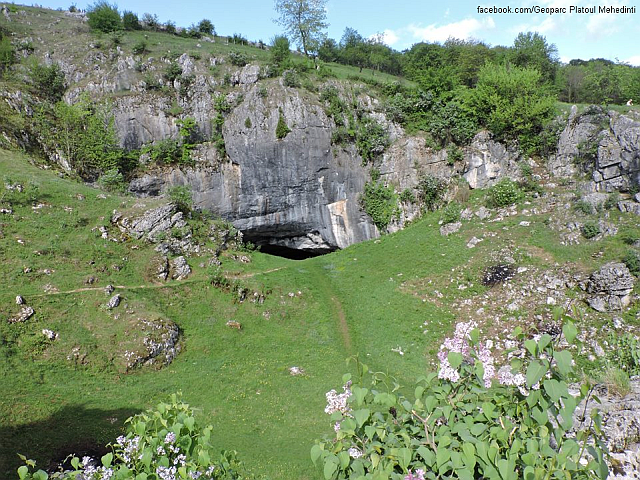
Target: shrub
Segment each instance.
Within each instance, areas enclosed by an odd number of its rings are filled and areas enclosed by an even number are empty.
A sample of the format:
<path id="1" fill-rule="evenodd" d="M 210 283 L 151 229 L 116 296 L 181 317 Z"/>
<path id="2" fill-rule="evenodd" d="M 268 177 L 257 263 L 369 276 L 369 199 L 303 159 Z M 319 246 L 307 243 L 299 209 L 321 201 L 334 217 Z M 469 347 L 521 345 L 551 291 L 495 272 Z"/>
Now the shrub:
<path id="1" fill-rule="evenodd" d="M 383 478 L 408 480 L 454 478 L 464 479 L 605 478 L 608 474 L 599 415 L 596 410 L 574 436 L 568 434 L 574 426 L 574 413 L 578 404 L 592 393 L 589 385 L 582 385 L 577 396 L 569 392 L 569 378 L 573 373 L 572 356 L 569 350 L 557 350 L 557 343 L 546 333 L 537 340 L 526 340 L 520 331 L 516 331 L 517 338 L 524 343 L 524 359 L 517 358 L 498 370 L 488 344 L 481 343 L 474 323 L 458 323 L 453 338 L 446 339 L 439 352 L 440 368 L 439 373 L 429 373 L 407 392 L 393 377 L 381 372 L 369 373 L 366 366 L 356 362 L 357 376 L 344 375 L 344 392 L 328 391 L 325 412 L 330 414 L 335 434 L 331 440 L 317 442 L 311 449 L 312 462 L 322 467 L 326 479 Z M 568 320 L 563 327 L 564 338 L 572 345 L 578 331 Z"/>
<path id="2" fill-rule="evenodd" d="M 422 175 L 417 186 L 419 200 L 425 209 L 430 211 L 434 210 L 438 207 L 442 200 L 446 191 L 446 184 L 444 180 L 429 174 Z"/>
<path id="3" fill-rule="evenodd" d="M 454 223 L 459 221 L 461 217 L 461 208 L 459 204 L 452 202 L 447 205 L 442 211 L 441 220 L 443 225 Z"/>
<path id="4" fill-rule="evenodd" d="M 382 182 L 370 181 L 365 184 L 364 191 L 360 199 L 360 203 L 363 209 L 371 218 L 373 222 L 380 231 L 383 233 L 394 216 L 398 216 L 400 212 L 397 203 L 397 196 L 391 186 L 385 186 Z"/>
<path id="5" fill-rule="evenodd" d="M 120 193 L 125 191 L 126 187 L 123 176 L 116 167 L 108 170 L 101 175 L 98 179 L 98 184 L 104 189 L 110 192 L 118 192 Z"/>
<path id="6" fill-rule="evenodd" d="M 104 478 L 124 479 L 161 478 L 193 478 L 224 480 L 232 480 L 240 478 L 239 471 L 241 465 L 236 459 L 236 452 L 224 451 L 220 453 L 210 443 L 212 425 L 203 428 L 198 425 L 193 410 L 180 399 L 180 394 L 172 394 L 169 403 L 160 403 L 155 408 L 129 418 L 125 422 L 126 427 L 124 435 L 119 436 L 111 446 L 112 450 L 100 459 L 101 466 L 97 459 L 73 457 L 70 462 L 74 471 L 53 473 L 50 477 L 42 470 L 31 473 L 29 467 L 35 467 L 35 462 L 22 457 L 26 464 L 17 470 L 20 480 L 43 480 L 48 478 L 66 480 Z"/>
<path id="7" fill-rule="evenodd" d="M 590 239 L 595 237 L 601 233 L 599 223 L 596 221 L 588 221 L 584 223 L 581 229 L 581 233 L 586 239 Z"/>
<path id="8" fill-rule="evenodd" d="M 486 64 L 480 71 L 476 88 L 469 91 L 464 105 L 467 110 L 501 140 L 518 140 L 521 148 L 528 153 L 537 151 L 541 146 L 540 134 L 553 115 L 555 107 L 555 98 L 541 86 L 541 73 L 535 69 L 523 69 L 510 65 Z"/>
<path id="9" fill-rule="evenodd" d="M 8 37 L 2 35 L 0 30 L 0 73 L 2 73 L 10 67 L 14 63 L 15 59 L 15 54 L 14 49 Z"/>
<path id="10" fill-rule="evenodd" d="M 180 144 L 175 140 L 169 138 L 161 140 L 151 145 L 149 145 L 143 148 L 143 153 L 149 154 L 150 158 L 154 163 L 161 164 L 166 164 L 179 163 L 182 159 L 182 150 Z"/>
<path id="11" fill-rule="evenodd" d="M 148 53 L 147 44 L 146 40 L 141 40 L 141 41 L 137 43 L 132 47 L 132 51 L 134 54 L 141 55 Z"/>
<path id="12" fill-rule="evenodd" d="M 363 115 L 357 127 L 355 137 L 357 153 L 362 157 L 362 162 L 363 166 L 372 161 L 383 153 L 389 142 L 388 135 L 386 131 L 379 123 L 369 116 Z"/>
<path id="13" fill-rule="evenodd" d="M 167 193 L 171 202 L 175 204 L 178 209 L 184 213 L 188 213 L 192 210 L 193 204 L 191 187 L 187 186 L 175 186 L 168 189 Z"/>
<path id="14" fill-rule="evenodd" d="M 128 31 L 139 30 L 142 28 L 139 21 L 137 14 L 130 11 L 124 11 L 122 16 L 122 20 L 123 28 Z"/>
<path id="15" fill-rule="evenodd" d="M 492 187 L 489 190 L 487 194 L 487 203 L 489 207 L 506 207 L 512 205 L 521 200 L 523 195 L 517 184 L 513 181 L 505 177 Z"/>
<path id="16" fill-rule="evenodd" d="M 240 67 L 247 65 L 248 61 L 247 57 L 244 53 L 240 52 L 230 52 L 227 57 L 227 58 L 232 65 Z"/>
<path id="17" fill-rule="evenodd" d="M 104 33 L 108 33 L 120 30 L 123 28 L 122 21 L 116 5 L 110 5 L 106 0 L 101 0 L 88 7 L 87 11 L 88 23 L 92 29 L 100 31 Z"/>
<path id="18" fill-rule="evenodd" d="M 291 69 L 283 72 L 282 76 L 283 78 L 283 84 L 288 87 L 295 88 L 299 87 L 301 84 L 300 78 L 296 70 Z"/>
<path id="19" fill-rule="evenodd" d="M 142 17 L 142 23 L 145 28 L 156 31 L 158 30 L 160 26 L 160 22 L 157 15 L 156 14 L 144 13 Z"/>
<path id="20" fill-rule="evenodd" d="M 447 163 L 452 167 L 455 163 L 463 160 L 463 151 L 456 144 L 450 143 L 447 147 L 446 152 L 447 150 Z"/>
<path id="21" fill-rule="evenodd" d="M 592 204 L 582 199 L 578 199 L 575 203 L 573 207 L 575 211 L 579 212 L 585 215 L 590 215 L 594 213 L 594 208 Z"/>
<path id="22" fill-rule="evenodd" d="M 276 128 L 276 138 L 280 140 L 284 138 L 288 135 L 287 134 L 291 132 L 291 130 L 287 125 L 282 110 L 281 111 L 280 109 L 278 122 Z"/>
<path id="23" fill-rule="evenodd" d="M 202 33 L 210 35 L 214 35 L 215 33 L 215 28 L 211 21 L 207 19 L 203 19 L 198 23 L 197 28 L 200 33 Z"/>
<path id="24" fill-rule="evenodd" d="M 62 97 L 66 89 L 65 77 L 59 65 L 55 63 L 49 66 L 38 63 L 34 63 L 30 69 L 29 74 L 38 94 L 52 102 L 58 102 Z"/>
<path id="25" fill-rule="evenodd" d="M 627 333 L 619 335 L 613 332 L 608 335 L 607 342 L 609 347 L 607 351 L 606 358 L 609 365 L 623 369 L 629 375 L 635 375 L 640 374 L 640 341 L 634 335 Z"/>
<path id="26" fill-rule="evenodd" d="M 616 208 L 618 204 L 618 203 L 621 199 L 620 194 L 617 192 L 613 192 L 608 195 L 607 199 L 604 204 L 604 208 L 607 210 L 611 210 Z"/>
<path id="27" fill-rule="evenodd" d="M 250 129 L 252 127 L 252 123 L 249 117 L 246 117 L 245 122 L 244 121 L 245 128 Z"/>
<path id="28" fill-rule="evenodd" d="M 167 67 L 164 73 L 164 78 L 168 81 L 172 82 L 182 75 L 182 69 L 179 64 L 175 62 L 171 62 Z"/>
<path id="29" fill-rule="evenodd" d="M 623 261 L 631 273 L 636 276 L 640 276 L 640 255 L 636 250 L 628 250 L 623 259 Z"/>
<path id="30" fill-rule="evenodd" d="M 284 36 L 276 36 L 272 39 L 270 53 L 270 66 L 275 76 L 290 66 L 291 59 L 290 44 L 288 38 Z"/>
<path id="31" fill-rule="evenodd" d="M 408 188 L 406 188 L 400 193 L 399 198 L 400 202 L 405 203 L 415 203 L 416 199 L 414 194 L 412 190 Z"/>

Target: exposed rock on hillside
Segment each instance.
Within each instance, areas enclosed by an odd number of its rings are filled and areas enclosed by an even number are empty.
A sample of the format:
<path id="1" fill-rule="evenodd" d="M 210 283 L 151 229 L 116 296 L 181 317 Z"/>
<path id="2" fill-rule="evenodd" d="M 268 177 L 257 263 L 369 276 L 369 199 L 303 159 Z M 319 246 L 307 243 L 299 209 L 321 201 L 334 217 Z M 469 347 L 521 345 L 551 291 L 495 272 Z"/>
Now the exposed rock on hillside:
<path id="1" fill-rule="evenodd" d="M 591 173 L 596 190 L 609 192 L 618 190 L 627 191 L 631 185 L 640 183 L 640 115 L 631 113 L 627 116 L 611 111 L 607 112 L 599 107 L 590 107 L 584 114 L 579 114 L 575 105 L 571 111 L 566 127 L 560 137 L 557 154 L 548 162 L 551 174 L 558 176 L 570 176 L 581 170 Z"/>
<path id="2" fill-rule="evenodd" d="M 587 301 L 591 307 L 600 312 L 613 311 L 618 311 L 629 305 L 631 299 L 630 295 L 634 287 L 634 278 L 630 273 L 628 268 L 622 263 L 611 262 L 606 264 L 590 276 L 586 289 L 588 293 L 592 295 Z"/>

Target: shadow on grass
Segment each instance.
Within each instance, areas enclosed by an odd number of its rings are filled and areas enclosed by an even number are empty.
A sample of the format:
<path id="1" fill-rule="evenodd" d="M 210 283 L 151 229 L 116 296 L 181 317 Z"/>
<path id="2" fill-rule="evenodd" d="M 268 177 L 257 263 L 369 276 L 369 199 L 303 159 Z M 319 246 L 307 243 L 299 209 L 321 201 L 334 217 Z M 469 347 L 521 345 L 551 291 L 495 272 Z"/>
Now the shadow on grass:
<path id="1" fill-rule="evenodd" d="M 17 454 L 21 454 L 37 462 L 37 467 L 49 471 L 55 471 L 68 455 L 74 454 L 80 458 L 85 455 L 99 457 L 108 452 L 107 444 L 115 441 L 116 437 L 122 433 L 122 428 L 125 420 L 144 409 L 120 409 L 112 410 L 88 409 L 82 406 L 66 406 L 46 419 L 32 423 L 16 426 L 0 426 L 0 478 L 8 480 L 18 478 L 16 470 L 22 463 Z"/>

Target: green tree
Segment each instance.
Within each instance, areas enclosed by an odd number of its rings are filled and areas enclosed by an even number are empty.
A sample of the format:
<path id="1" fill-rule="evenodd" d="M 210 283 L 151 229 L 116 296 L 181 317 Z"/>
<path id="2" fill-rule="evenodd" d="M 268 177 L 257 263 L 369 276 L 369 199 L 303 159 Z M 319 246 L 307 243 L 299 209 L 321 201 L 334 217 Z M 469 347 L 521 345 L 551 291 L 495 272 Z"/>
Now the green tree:
<path id="1" fill-rule="evenodd" d="M 97 30 L 106 33 L 122 30 L 123 26 L 122 21 L 116 4 L 111 5 L 106 0 L 101 0 L 90 6 L 87 13 L 89 26 L 94 30 Z"/>
<path id="2" fill-rule="evenodd" d="M 211 35 L 215 35 L 215 28 L 212 22 L 211 21 L 207 19 L 203 19 L 198 23 L 197 28 L 200 33 Z"/>
<path id="3" fill-rule="evenodd" d="M 289 41 L 287 37 L 279 35 L 274 37 L 272 40 L 272 45 L 270 50 L 271 64 L 276 73 L 280 73 L 288 67 L 290 63 L 291 54 Z"/>
<path id="4" fill-rule="evenodd" d="M 558 68 L 558 52 L 556 46 L 547 42 L 545 37 L 535 32 L 520 33 L 515 39 L 511 57 L 511 61 L 516 65 L 523 68 L 535 68 L 541 73 L 543 82 L 554 83 Z"/>
<path id="5" fill-rule="evenodd" d="M 141 26 L 137 14 L 130 11 L 124 11 L 122 17 L 122 21 L 124 29 L 130 31 L 136 30 L 140 30 Z"/>
<path id="6" fill-rule="evenodd" d="M 522 149 L 526 152 L 535 152 L 540 146 L 540 134 L 545 124 L 552 118 L 555 107 L 555 97 L 541 87 L 541 73 L 536 69 L 487 64 L 480 70 L 477 87 L 469 92 L 464 105 L 477 120 L 490 130 L 499 140 L 518 140 Z"/>
<path id="7" fill-rule="evenodd" d="M 64 74 L 58 64 L 53 64 L 49 67 L 39 63 L 34 63 L 30 70 L 30 76 L 36 90 L 39 95 L 53 102 L 59 101 L 62 97 L 66 89 L 65 78 Z"/>
<path id="8" fill-rule="evenodd" d="M 275 0 L 275 8 L 280 16 L 275 22 L 284 27 L 286 32 L 303 51 L 306 56 L 311 52 L 316 52 L 320 45 L 324 37 L 323 30 L 327 28 L 329 24 L 326 21 L 326 4 L 328 0 Z"/>

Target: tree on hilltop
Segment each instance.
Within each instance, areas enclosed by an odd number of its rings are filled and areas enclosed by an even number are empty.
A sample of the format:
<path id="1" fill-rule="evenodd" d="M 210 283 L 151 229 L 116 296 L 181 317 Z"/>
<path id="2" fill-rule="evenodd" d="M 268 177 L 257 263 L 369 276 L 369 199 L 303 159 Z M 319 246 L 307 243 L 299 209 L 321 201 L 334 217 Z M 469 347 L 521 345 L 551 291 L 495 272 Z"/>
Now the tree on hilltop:
<path id="1" fill-rule="evenodd" d="M 118 11 L 118 7 L 114 4 L 112 5 L 103 0 L 95 3 L 88 8 L 88 23 L 91 28 L 106 33 L 122 30 L 123 29 L 122 20 Z"/>
<path id="2" fill-rule="evenodd" d="M 329 24 L 326 21 L 326 6 L 327 0 L 275 0 L 275 9 L 280 15 L 279 19 L 273 20 L 278 24 L 285 28 L 287 34 L 303 51 L 306 56 L 311 52 L 315 52 L 320 45 L 324 37 L 323 30 L 327 28 Z"/>

